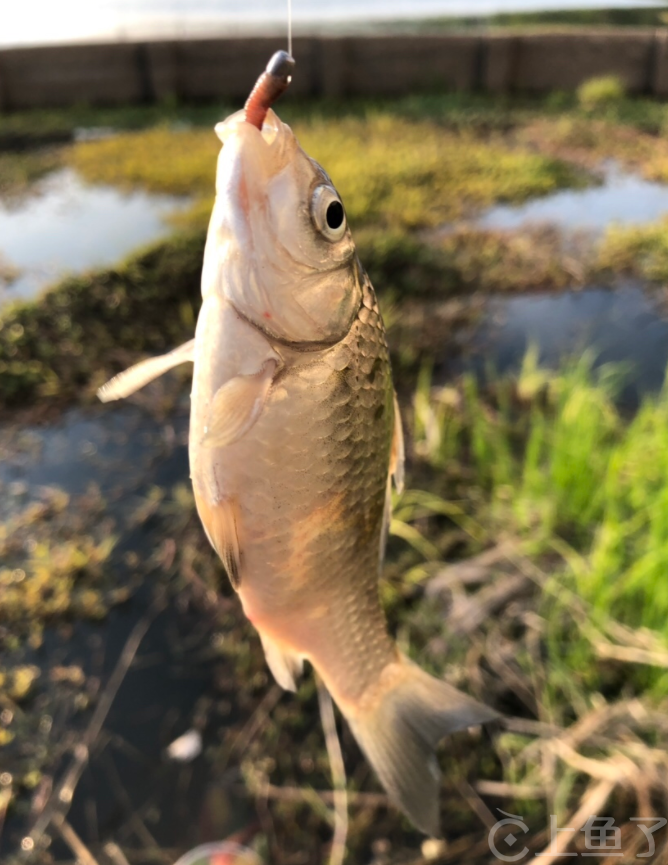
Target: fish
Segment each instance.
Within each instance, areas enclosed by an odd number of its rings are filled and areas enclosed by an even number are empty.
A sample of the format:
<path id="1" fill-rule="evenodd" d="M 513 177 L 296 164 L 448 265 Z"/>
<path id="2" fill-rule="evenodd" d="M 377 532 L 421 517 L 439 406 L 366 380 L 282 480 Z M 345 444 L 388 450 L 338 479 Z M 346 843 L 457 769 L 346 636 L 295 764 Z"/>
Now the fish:
<path id="1" fill-rule="evenodd" d="M 294 692 L 307 660 L 331 694 L 392 802 L 426 835 L 440 836 L 438 744 L 446 734 L 497 719 L 497 712 L 429 674 L 401 652 L 389 634 L 377 587 L 391 518 L 392 488 L 403 489 L 404 443 L 385 330 L 375 291 L 358 257 L 343 203 L 327 172 L 302 150 L 293 132 L 270 107 L 290 81 L 294 60 L 278 51 L 259 80 L 244 108 L 214 127 L 223 145 L 217 162 L 216 197 L 208 230 L 202 273 L 202 305 L 193 339 L 166 355 L 143 362 L 116 377 L 99 391 L 103 400 L 122 398 L 178 363 L 193 361 L 189 455 L 195 503 L 208 539 L 222 561 L 246 615 L 259 634 L 269 668 L 281 687 Z"/>

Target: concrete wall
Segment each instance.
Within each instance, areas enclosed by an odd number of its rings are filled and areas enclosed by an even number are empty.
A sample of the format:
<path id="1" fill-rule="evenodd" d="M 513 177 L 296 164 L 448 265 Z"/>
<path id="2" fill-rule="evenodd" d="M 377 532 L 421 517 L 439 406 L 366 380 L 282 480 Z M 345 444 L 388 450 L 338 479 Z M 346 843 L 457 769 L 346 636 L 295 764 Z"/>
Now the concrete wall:
<path id="1" fill-rule="evenodd" d="M 633 30 L 625 29 L 542 33 L 510 33 L 499 35 L 470 35 L 343 37 L 306 37 L 295 39 L 294 52 L 298 65 L 291 91 L 296 95 L 396 95 L 423 90 L 481 90 L 491 92 L 544 92 L 554 89 L 571 89 L 592 76 L 613 73 L 621 77 L 631 92 L 668 96 L 668 30 Z M 282 40 L 273 37 L 159 42 L 72 45 L 0 50 L 0 110 L 80 104 L 107 105 L 155 101 L 172 96 L 182 100 L 243 99 Z"/>

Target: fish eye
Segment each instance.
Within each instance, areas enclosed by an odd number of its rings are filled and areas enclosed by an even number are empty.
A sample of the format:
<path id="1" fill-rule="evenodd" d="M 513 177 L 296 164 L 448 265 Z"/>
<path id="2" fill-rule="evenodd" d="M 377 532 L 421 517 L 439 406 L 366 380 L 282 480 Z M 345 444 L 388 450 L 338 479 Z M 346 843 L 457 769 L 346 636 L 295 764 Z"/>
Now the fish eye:
<path id="1" fill-rule="evenodd" d="M 311 216 L 318 230 L 329 242 L 336 242 L 344 236 L 346 229 L 346 217 L 342 202 L 333 188 L 329 186 L 320 186 L 314 191 L 311 204 Z"/>

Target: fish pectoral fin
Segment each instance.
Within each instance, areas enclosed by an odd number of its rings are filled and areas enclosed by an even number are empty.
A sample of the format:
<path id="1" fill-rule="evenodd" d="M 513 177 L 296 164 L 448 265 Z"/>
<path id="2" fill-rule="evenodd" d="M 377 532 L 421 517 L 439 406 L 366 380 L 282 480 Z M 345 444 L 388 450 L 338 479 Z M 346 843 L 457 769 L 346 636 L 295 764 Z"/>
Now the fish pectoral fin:
<path id="1" fill-rule="evenodd" d="M 276 681 L 283 689 L 293 692 L 298 691 L 296 682 L 303 672 L 303 659 L 298 655 L 286 649 L 265 635 L 260 633 L 261 640 L 267 663 Z"/>
<path id="2" fill-rule="evenodd" d="M 127 397 L 169 370 L 182 363 L 194 360 L 195 339 L 192 339 L 166 354 L 142 361 L 115 376 L 98 389 L 97 396 L 103 403 Z"/>
<path id="3" fill-rule="evenodd" d="M 239 375 L 229 380 L 218 389 L 213 397 L 202 443 L 203 447 L 223 447 L 240 439 L 253 425 L 259 417 L 266 402 L 272 381 L 278 365 L 275 359 L 266 360 L 259 372 L 251 375 Z"/>
<path id="4" fill-rule="evenodd" d="M 396 392 L 394 394 L 394 426 L 390 462 L 390 473 L 394 480 L 395 487 L 398 493 L 402 492 L 404 488 L 404 475 L 405 449 L 401 417 Z"/>

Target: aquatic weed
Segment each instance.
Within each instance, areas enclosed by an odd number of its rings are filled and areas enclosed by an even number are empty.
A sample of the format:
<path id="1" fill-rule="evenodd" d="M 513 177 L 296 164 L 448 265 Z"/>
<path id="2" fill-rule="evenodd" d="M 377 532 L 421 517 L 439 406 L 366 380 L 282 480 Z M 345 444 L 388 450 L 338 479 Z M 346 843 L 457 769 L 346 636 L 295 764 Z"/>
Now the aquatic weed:
<path id="1" fill-rule="evenodd" d="M 95 386 L 103 383 L 105 377 L 142 353 L 155 353 L 172 348 L 192 336 L 195 316 L 200 304 L 200 279 L 204 240 L 202 232 L 190 232 L 162 241 L 135 254 L 118 267 L 66 279 L 37 301 L 13 305 L 0 312 L 0 402 L 6 405 L 26 404 L 39 397 L 91 399 Z"/>
<path id="2" fill-rule="evenodd" d="M 597 247 L 597 266 L 599 270 L 615 273 L 631 273 L 653 282 L 664 283 L 668 280 L 668 220 L 664 218 L 655 223 L 638 226 L 610 226 Z"/>
<path id="3" fill-rule="evenodd" d="M 369 112 L 365 117 L 317 118 L 295 122 L 294 131 L 304 150 L 326 167 L 341 194 L 353 226 L 374 223 L 405 228 L 433 225 L 456 218 L 468 209 L 479 208 L 498 200 L 519 201 L 582 181 L 561 161 L 509 147 L 500 139 L 484 141 L 470 132 L 455 133 L 428 121 L 409 120 L 386 112 Z M 175 131 L 165 126 L 134 133 L 128 133 L 101 141 L 76 143 L 67 159 L 90 181 L 143 186 L 153 191 L 213 195 L 216 156 L 220 145 L 212 132 L 199 130 Z"/>
<path id="4" fill-rule="evenodd" d="M 582 107 L 589 111 L 593 111 L 622 101 L 626 95 L 626 89 L 622 80 L 617 75 L 608 75 L 589 79 L 581 84 L 577 90 L 577 100 Z"/>

